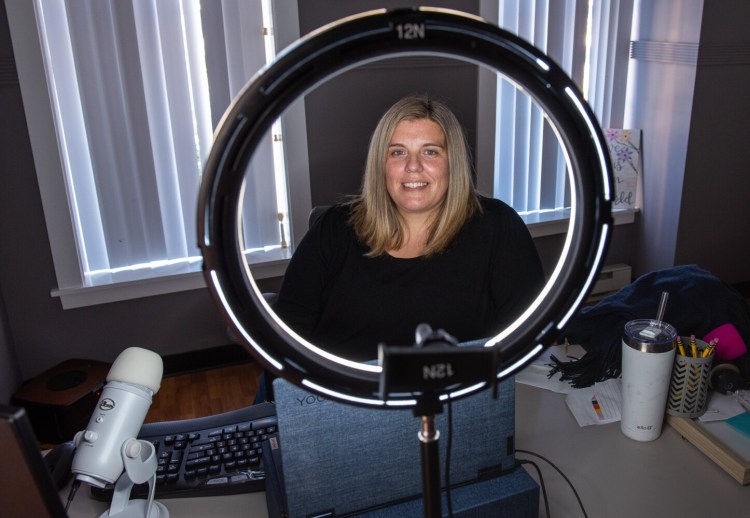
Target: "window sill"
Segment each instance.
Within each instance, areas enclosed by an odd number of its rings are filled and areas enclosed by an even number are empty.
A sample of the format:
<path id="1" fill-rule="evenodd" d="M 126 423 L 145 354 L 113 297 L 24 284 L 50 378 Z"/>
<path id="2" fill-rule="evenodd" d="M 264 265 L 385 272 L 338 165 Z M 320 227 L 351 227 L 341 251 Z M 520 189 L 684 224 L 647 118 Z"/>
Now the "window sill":
<path id="1" fill-rule="evenodd" d="M 51 292 L 51 296 L 60 298 L 63 309 L 72 309 L 108 303 L 205 288 L 206 284 L 201 268 L 202 261 L 198 260 L 192 266 L 191 271 L 175 274 L 164 275 L 162 271 L 153 271 L 151 278 L 105 284 L 94 286 L 63 288 L 56 289 Z M 248 260 L 255 279 L 279 277 L 284 274 L 291 253 L 289 249 L 276 247 L 268 250 L 255 251 L 248 253 Z"/>
<path id="2" fill-rule="evenodd" d="M 196 261 L 193 266 L 193 271 L 169 275 L 164 275 L 155 271 L 152 278 L 83 287 L 62 288 L 53 290 L 50 295 L 60 298 L 63 309 L 72 309 L 114 302 L 192 290 L 202 289 L 206 287 L 205 279 L 201 271 L 201 261 Z M 248 259 L 255 279 L 282 277 L 292 252 L 287 248 L 273 248 L 268 250 L 255 251 L 248 254 Z M 563 234 L 568 231 L 569 209 L 541 213 L 521 215 L 534 238 Z M 633 223 L 639 208 L 613 211 L 614 225 Z"/>
<path id="3" fill-rule="evenodd" d="M 521 215 L 522 219 L 526 222 L 532 237 L 535 238 L 563 234 L 567 233 L 570 214 L 570 209 L 561 209 L 547 212 Z M 612 211 L 614 225 L 629 224 L 635 222 L 635 214 L 641 211 L 638 207 L 633 209 L 618 209 Z"/>

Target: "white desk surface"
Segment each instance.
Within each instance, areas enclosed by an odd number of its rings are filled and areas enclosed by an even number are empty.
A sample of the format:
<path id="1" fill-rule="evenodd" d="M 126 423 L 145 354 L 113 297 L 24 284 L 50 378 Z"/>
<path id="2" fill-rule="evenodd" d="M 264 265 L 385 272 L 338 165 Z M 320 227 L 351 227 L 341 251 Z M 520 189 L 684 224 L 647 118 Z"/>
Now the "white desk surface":
<path id="1" fill-rule="evenodd" d="M 516 447 L 542 455 L 557 465 L 574 484 L 590 518 L 674 517 L 693 518 L 712 516 L 720 518 L 747 518 L 750 514 L 750 486 L 742 486 L 666 424 L 662 436 L 656 441 L 644 443 L 631 440 L 620 432 L 619 423 L 580 428 L 565 404 L 564 395 L 516 383 Z M 171 518 L 190 517 L 228 517 L 265 518 L 267 514 L 264 492 L 223 497 L 166 499 L 161 501 L 169 509 Z M 548 495 L 551 513 L 556 518 L 579 518 L 583 515 L 570 488 L 558 473 L 541 459 L 518 453 L 516 458 L 533 460 L 541 468 Z M 86 486 L 82 486 L 72 504 L 69 513 L 70 517 L 98 517 L 109 505 L 89 499 Z M 545 516 L 544 505 L 540 500 L 540 518 Z M 527 466 L 527 470 L 536 478 L 534 469 Z M 64 500 L 68 493 L 64 491 L 60 493 Z"/>
<path id="2" fill-rule="evenodd" d="M 719 518 L 746 518 L 750 516 L 750 486 L 742 486 L 666 423 L 662 435 L 654 442 L 640 442 L 629 439 L 620 432 L 620 422 L 597 426 L 579 427 L 564 401 L 564 395 L 516 383 L 516 434 L 517 448 L 532 451 L 544 456 L 556 464 L 574 484 L 590 518 L 661 517 L 700 518 L 711 516 Z M 518 453 L 517 458 L 531 458 L 541 467 L 550 502 L 551 513 L 556 518 L 577 518 L 583 516 L 567 483 L 543 461 Z M 540 517 L 544 515 L 540 506 Z"/>

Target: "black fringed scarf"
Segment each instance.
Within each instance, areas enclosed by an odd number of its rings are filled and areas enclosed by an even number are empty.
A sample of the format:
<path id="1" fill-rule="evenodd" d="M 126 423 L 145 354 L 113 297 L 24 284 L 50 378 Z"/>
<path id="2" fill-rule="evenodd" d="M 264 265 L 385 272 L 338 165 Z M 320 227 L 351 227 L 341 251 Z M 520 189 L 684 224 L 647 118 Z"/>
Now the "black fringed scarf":
<path id="1" fill-rule="evenodd" d="M 664 321 L 674 326 L 680 335 L 687 336 L 693 334 L 700 337 L 722 324 L 729 322 L 736 327 L 746 344 L 750 344 L 750 317 L 747 304 L 739 292 L 710 273 L 694 265 L 683 265 L 645 274 L 626 287 L 604 299 L 594 306 L 581 309 L 566 328 L 564 335 L 567 341 L 584 347 L 586 354 L 578 360 L 566 362 L 553 356 L 550 377 L 560 371 L 562 381 L 567 381 L 575 388 L 584 388 L 607 379 L 619 377 L 621 370 L 621 343 L 625 324 L 631 320 L 645 318 L 656 318 L 661 293 L 665 291 L 669 293 Z"/>

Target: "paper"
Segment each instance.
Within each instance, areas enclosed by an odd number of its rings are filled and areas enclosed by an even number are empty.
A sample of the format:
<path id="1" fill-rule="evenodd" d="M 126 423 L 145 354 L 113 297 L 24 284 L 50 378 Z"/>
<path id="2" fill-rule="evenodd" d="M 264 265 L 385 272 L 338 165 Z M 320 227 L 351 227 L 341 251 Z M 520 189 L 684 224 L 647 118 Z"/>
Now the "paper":
<path id="1" fill-rule="evenodd" d="M 641 151 L 641 130 L 615 129 L 606 129 L 605 133 L 615 179 L 615 198 L 613 202 L 613 209 L 633 209 L 637 203 L 637 193 L 638 183 L 643 169 Z"/>
<path id="2" fill-rule="evenodd" d="M 621 379 L 609 379 L 603 382 L 596 383 L 592 386 L 571 391 L 566 398 L 566 403 L 580 426 L 599 425 L 615 422 L 621 420 Z"/>
<path id="3" fill-rule="evenodd" d="M 561 393 L 567 394 L 574 390 L 572 386 L 567 382 L 561 381 L 561 373 L 557 372 L 554 376 L 549 377 L 550 372 L 554 364 L 550 357 L 552 355 L 561 360 L 567 360 L 580 359 L 585 353 L 585 349 L 578 345 L 572 345 L 568 344 L 564 345 L 553 346 L 544 351 L 537 359 L 515 375 L 515 382 L 521 383 Z"/>
<path id="4" fill-rule="evenodd" d="M 722 394 L 714 391 L 709 393 L 709 399 L 706 411 L 703 415 L 698 418 L 701 422 L 708 422 L 725 420 L 742 413 L 745 411 L 739 402 L 737 402 L 734 396 Z"/>

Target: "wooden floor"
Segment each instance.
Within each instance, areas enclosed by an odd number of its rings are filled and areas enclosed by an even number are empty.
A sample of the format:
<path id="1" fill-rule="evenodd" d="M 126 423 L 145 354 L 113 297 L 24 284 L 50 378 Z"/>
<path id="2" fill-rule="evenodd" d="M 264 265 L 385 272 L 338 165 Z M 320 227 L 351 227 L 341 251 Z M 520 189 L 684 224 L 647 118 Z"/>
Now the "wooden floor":
<path id="1" fill-rule="evenodd" d="M 253 362 L 239 364 L 166 377 L 162 381 L 159 391 L 154 395 L 152 404 L 144 422 L 156 422 L 187 419 L 212 415 L 229 411 L 251 405 L 258 388 L 258 379 L 263 367 Z"/>

